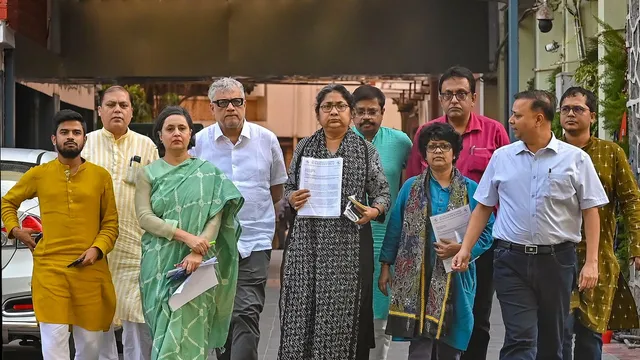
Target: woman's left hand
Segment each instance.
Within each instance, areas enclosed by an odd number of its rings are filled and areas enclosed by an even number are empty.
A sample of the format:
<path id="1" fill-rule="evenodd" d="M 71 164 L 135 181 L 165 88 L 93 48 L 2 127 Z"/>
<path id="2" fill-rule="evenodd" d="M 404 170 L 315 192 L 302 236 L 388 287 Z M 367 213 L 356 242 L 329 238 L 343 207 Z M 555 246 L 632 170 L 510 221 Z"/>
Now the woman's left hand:
<path id="1" fill-rule="evenodd" d="M 376 218 L 380 213 L 379 209 L 378 209 L 374 207 L 367 207 L 362 215 L 362 216 L 356 223 L 359 225 L 363 225 L 367 223 Z"/>
<path id="2" fill-rule="evenodd" d="M 437 255 L 440 259 L 446 259 L 450 258 L 454 256 L 459 252 L 461 248 L 461 244 L 458 244 L 455 240 L 449 239 L 440 239 L 440 241 L 434 243 L 435 251 Z"/>
<path id="3" fill-rule="evenodd" d="M 184 258 L 182 262 L 179 266 L 180 266 L 185 269 L 188 274 L 189 274 L 197 270 L 197 268 L 201 265 L 203 258 L 203 256 L 197 253 L 193 252 L 192 252 Z"/>

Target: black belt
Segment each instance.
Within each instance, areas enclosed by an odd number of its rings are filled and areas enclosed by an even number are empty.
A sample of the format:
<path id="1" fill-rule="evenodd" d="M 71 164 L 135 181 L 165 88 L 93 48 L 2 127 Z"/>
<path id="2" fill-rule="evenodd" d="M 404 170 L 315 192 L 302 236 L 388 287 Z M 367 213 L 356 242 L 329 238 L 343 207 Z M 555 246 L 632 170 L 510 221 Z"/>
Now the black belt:
<path id="1" fill-rule="evenodd" d="M 510 242 L 499 239 L 495 239 L 497 244 L 497 248 L 503 248 L 526 254 L 533 255 L 541 255 L 550 254 L 570 248 L 575 247 L 575 243 L 569 241 L 555 245 L 523 245 Z"/>

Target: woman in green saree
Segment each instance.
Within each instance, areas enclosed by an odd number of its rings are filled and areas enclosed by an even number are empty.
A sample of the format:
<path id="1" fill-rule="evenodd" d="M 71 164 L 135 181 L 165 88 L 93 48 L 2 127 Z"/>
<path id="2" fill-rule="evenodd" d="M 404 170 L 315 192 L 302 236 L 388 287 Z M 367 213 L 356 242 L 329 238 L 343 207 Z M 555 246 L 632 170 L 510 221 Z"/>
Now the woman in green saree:
<path id="1" fill-rule="evenodd" d="M 135 205 L 139 224 L 145 232 L 142 238 L 142 254 L 140 280 L 144 318 L 150 329 L 153 340 L 152 359 L 206 359 L 211 349 L 222 347 L 226 340 L 232 312 L 237 279 L 238 261 L 237 242 L 241 229 L 236 216 L 244 201 L 240 193 L 224 173 L 209 162 L 191 157 L 187 151 L 193 144 L 193 123 L 187 111 L 181 107 L 171 106 L 164 109 L 158 117 L 154 126 L 154 133 L 158 138 L 158 149 L 161 158 L 139 170 L 137 176 Z M 190 273 L 196 270 L 200 264 L 213 256 L 217 257 L 216 273 L 219 283 L 173 312 L 168 303 L 169 298 L 182 282 L 167 278 L 167 271 L 180 267 Z"/>

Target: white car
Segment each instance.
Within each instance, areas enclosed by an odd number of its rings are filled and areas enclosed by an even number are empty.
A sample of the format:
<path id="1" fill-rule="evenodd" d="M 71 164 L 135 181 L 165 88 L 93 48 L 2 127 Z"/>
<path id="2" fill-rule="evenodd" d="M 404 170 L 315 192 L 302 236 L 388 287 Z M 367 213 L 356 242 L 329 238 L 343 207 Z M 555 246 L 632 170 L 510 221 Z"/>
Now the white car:
<path id="1" fill-rule="evenodd" d="M 5 344 L 17 339 L 21 340 L 21 345 L 39 345 L 40 335 L 33 308 L 31 294 L 31 281 L 33 265 L 32 255 L 28 248 L 15 239 L 9 239 L 3 222 L 1 233 L 2 293 L 2 343 Z M 27 149 L 1 148 L 0 159 L 1 196 L 5 195 L 22 176 L 26 171 L 35 166 L 57 158 L 57 154 L 51 151 Z M 22 226 L 42 231 L 38 198 L 34 198 L 24 201 L 17 212 Z"/>

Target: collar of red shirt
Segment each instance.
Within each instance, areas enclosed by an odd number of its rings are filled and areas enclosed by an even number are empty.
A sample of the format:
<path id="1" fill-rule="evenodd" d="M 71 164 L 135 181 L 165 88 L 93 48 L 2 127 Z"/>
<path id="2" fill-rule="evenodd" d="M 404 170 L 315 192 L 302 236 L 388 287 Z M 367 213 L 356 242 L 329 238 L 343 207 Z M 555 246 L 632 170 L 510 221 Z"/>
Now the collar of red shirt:
<path id="1" fill-rule="evenodd" d="M 465 131 L 463 135 L 476 131 L 482 131 L 483 129 L 482 122 L 479 118 L 478 115 L 472 112 L 470 115 L 470 118 Z M 447 123 L 447 116 L 445 115 L 440 117 L 433 120 L 433 122 Z"/>

